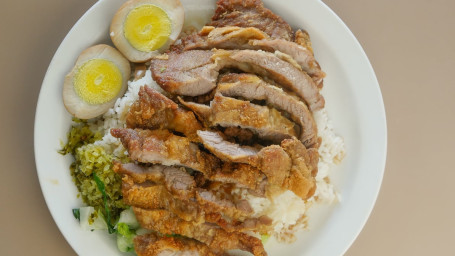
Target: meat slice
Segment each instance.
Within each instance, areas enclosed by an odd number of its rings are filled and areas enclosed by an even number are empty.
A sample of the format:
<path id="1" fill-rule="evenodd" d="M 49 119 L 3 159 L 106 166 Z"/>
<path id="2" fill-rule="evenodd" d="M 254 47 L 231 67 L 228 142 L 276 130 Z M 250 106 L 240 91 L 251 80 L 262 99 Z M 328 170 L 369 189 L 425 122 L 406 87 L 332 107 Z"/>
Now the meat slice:
<path id="1" fill-rule="evenodd" d="M 228 162 L 224 162 L 220 170 L 213 173 L 209 179 L 212 181 L 218 181 L 218 182 L 235 184 L 236 187 L 249 189 L 255 193 L 255 194 L 262 195 L 264 194 L 263 188 L 261 185 L 264 181 L 266 177 L 261 172 L 259 169 L 253 166 L 246 164 Z"/>
<path id="2" fill-rule="evenodd" d="M 196 185 L 193 177 L 187 173 L 183 167 L 178 168 L 174 167 L 159 165 L 154 165 L 150 167 L 141 166 L 134 163 L 129 163 L 123 164 L 119 162 L 113 162 L 113 170 L 118 173 L 123 175 L 127 175 L 132 178 L 132 181 L 136 183 L 143 183 L 147 181 L 158 184 L 162 184 L 173 194 L 183 199 L 188 199 L 194 196 L 195 188 Z"/>
<path id="3" fill-rule="evenodd" d="M 218 226 L 208 223 L 204 223 L 195 225 L 191 222 L 184 221 L 166 210 L 149 210 L 133 207 L 133 209 L 138 220 L 142 227 L 154 230 L 163 234 L 177 234 L 192 238 L 204 243 L 212 250 L 216 253 L 223 253 L 227 250 L 236 249 L 244 250 L 259 256 L 267 255 L 260 240 L 240 232 L 227 232 Z"/>
<path id="4" fill-rule="evenodd" d="M 142 183 L 146 181 L 152 181 L 150 182 L 160 183 L 164 181 L 164 174 L 163 172 L 164 168 L 174 168 L 172 167 L 167 167 L 160 165 L 154 165 L 150 167 L 146 167 L 138 165 L 134 163 L 129 163 L 123 164 L 118 161 L 113 161 L 113 170 L 117 173 L 121 175 L 127 175 L 131 176 L 136 183 Z"/>
<path id="5" fill-rule="evenodd" d="M 218 50 L 214 57 L 216 60 L 217 58 L 224 59 L 228 58 L 229 66 L 237 68 L 243 71 L 258 74 L 274 81 L 285 88 L 294 92 L 304 100 L 312 111 L 322 108 L 324 106 L 325 102 L 316 85 L 310 76 L 297 68 L 292 64 L 280 58 L 276 55 L 272 53 L 261 51 L 245 50 L 233 51 L 229 52 L 229 51 Z"/>
<path id="6" fill-rule="evenodd" d="M 250 40 L 257 40 L 268 39 L 269 36 L 257 28 L 251 27 L 244 28 L 232 26 L 216 28 L 212 26 L 206 26 L 201 29 L 201 31 L 195 35 L 191 35 L 182 39 L 183 48 L 187 51 L 188 50 L 203 49 L 207 50 L 215 48 L 218 49 L 255 49 L 253 45 L 249 44 Z"/>
<path id="7" fill-rule="evenodd" d="M 223 50 L 206 51 L 194 50 L 181 53 L 170 52 L 167 60 L 152 60 L 151 70 L 154 78 L 162 88 L 171 93 L 175 93 L 187 96 L 195 96 L 204 94 L 216 87 L 216 82 L 219 72 L 222 68 L 236 68 L 245 72 L 254 73 L 272 80 L 287 89 L 294 92 L 303 99 L 310 109 L 314 111 L 323 107 L 325 103 L 324 100 L 312 78 L 289 62 L 282 59 L 273 53 L 261 51 L 247 50 L 235 50 L 231 51 Z M 187 63 L 193 55 L 199 55 L 206 59 L 200 62 L 197 72 L 188 72 Z M 204 79 L 204 83 L 194 83 L 194 80 Z M 205 79 L 205 74 L 211 74 L 211 79 Z"/>
<path id="8" fill-rule="evenodd" d="M 292 30 L 289 24 L 285 22 L 282 18 L 266 8 L 265 8 L 261 0 L 219 0 L 217 3 L 217 8 L 210 24 L 211 26 L 220 27 L 230 26 L 247 27 L 254 27 L 266 33 L 273 38 L 279 38 L 287 40 L 292 40 Z"/>
<path id="9" fill-rule="evenodd" d="M 141 183 L 135 183 L 135 179 L 127 174 L 122 177 L 122 193 L 124 202 L 128 205 L 146 209 L 166 209 L 185 221 L 191 221 L 195 223 L 209 222 L 218 224 L 225 229 L 233 231 L 248 230 L 252 228 L 259 228 L 266 230 L 270 224 L 264 216 L 259 219 L 249 217 L 252 213 L 251 208 L 247 202 L 241 201 L 235 202 L 231 199 L 226 198 L 221 198 L 212 192 L 199 188 L 195 194 L 194 190 L 190 197 L 183 197 L 168 189 L 165 185 L 148 181 Z"/>
<path id="10" fill-rule="evenodd" d="M 243 220 L 249 216 L 253 215 L 253 210 L 247 201 L 243 201 L 235 202 L 231 200 L 227 199 L 223 199 L 213 193 L 215 192 L 199 189 L 196 193 L 196 199 L 200 206 L 204 209 L 209 213 L 221 213 L 224 215 L 236 220 Z"/>
<path id="11" fill-rule="evenodd" d="M 181 108 L 174 102 L 165 96 L 151 88 L 146 86 L 140 87 L 139 98 L 132 105 L 127 115 L 126 120 L 127 126 L 130 128 L 155 129 L 170 129 L 184 134 L 191 139 L 196 139 L 196 131 L 201 129 L 202 127 L 194 115 L 191 111 L 187 111 Z"/>
<path id="12" fill-rule="evenodd" d="M 224 140 L 220 133 L 208 131 L 198 131 L 197 134 L 199 136 L 200 140 L 204 146 L 208 150 L 223 161 L 227 161 L 241 163 L 250 163 L 250 161 L 253 161 L 259 150 L 255 148 L 246 146 L 241 146 L 237 144 Z"/>
<path id="13" fill-rule="evenodd" d="M 254 48 L 272 52 L 279 51 L 288 55 L 294 59 L 300 67 L 311 77 L 318 88 L 322 88 L 322 81 L 325 76 L 325 74 L 321 69 L 319 64 L 314 57 L 313 53 L 308 49 L 304 47 L 293 42 L 288 41 L 280 39 L 276 39 L 272 40 L 251 40 L 250 43 Z"/>
<path id="14" fill-rule="evenodd" d="M 296 98 L 291 96 L 275 86 L 269 84 L 255 75 L 247 74 L 237 74 L 234 73 L 221 76 L 217 89 L 218 92 L 225 96 L 234 97 L 241 97 L 250 100 L 265 100 L 267 103 L 280 110 L 285 111 L 290 114 L 290 118 L 301 127 L 299 139 L 303 142 L 306 147 L 310 147 L 317 146 L 318 137 L 317 134 L 317 127 L 312 114 L 308 109 L 306 105 Z"/>
<path id="15" fill-rule="evenodd" d="M 254 131 L 261 138 L 279 143 L 284 139 L 296 136 L 295 124 L 286 118 L 278 111 L 273 108 L 253 104 L 248 101 L 239 100 L 223 96 L 216 94 L 209 107 L 205 105 L 193 103 L 187 103 L 181 100 L 182 104 L 189 108 L 202 118 L 207 125 L 212 127 L 218 125 L 224 127 L 234 127 L 239 126 Z"/>
<path id="16" fill-rule="evenodd" d="M 202 28 L 198 34 L 189 36 L 183 40 L 184 50 L 209 49 L 223 49 L 242 50 L 246 49 L 257 50 L 262 50 L 270 52 L 274 52 L 278 51 L 287 55 L 292 59 L 288 62 L 294 63 L 311 77 L 318 88 L 322 88 L 322 81 L 326 74 L 321 69 L 319 64 L 314 57 L 312 50 L 306 47 L 312 47 L 307 42 L 300 38 L 300 33 L 304 33 L 299 30 L 299 43 L 289 41 L 281 39 L 271 39 L 261 31 L 255 28 L 249 27 L 245 28 L 235 27 L 222 27 L 218 28 L 207 26 Z"/>
<path id="17" fill-rule="evenodd" d="M 161 236 L 154 233 L 149 233 L 151 234 L 139 235 L 134 238 L 134 247 L 136 252 L 138 256 L 216 256 L 221 254 L 216 254 L 212 252 L 208 246 L 196 240 L 188 238 L 183 237 L 167 236 Z"/>
<path id="18" fill-rule="evenodd" d="M 284 150 L 288 153 L 292 160 L 292 166 L 289 177 L 285 182 L 286 186 L 290 188 L 295 194 L 303 199 L 307 199 L 313 195 L 316 189 L 316 184 L 315 177 L 318 171 L 311 164 L 311 158 L 316 156 L 311 156 L 302 144 L 298 140 L 294 139 L 288 139 L 283 141 L 281 145 Z M 318 152 L 312 149 L 311 154 L 317 153 Z"/>
<path id="19" fill-rule="evenodd" d="M 187 221 L 191 221 L 197 223 L 204 222 L 204 213 L 196 203 L 192 200 L 182 200 L 173 195 L 164 185 L 149 183 L 151 182 L 147 182 L 136 184 L 130 176 L 126 175 L 122 179 L 122 193 L 124 202 L 128 205 L 149 209 L 167 209 L 171 211 L 179 217 Z"/>
<path id="20" fill-rule="evenodd" d="M 211 51 L 194 50 L 196 51 L 187 51 L 180 53 L 172 52 L 168 55 L 153 59 L 150 68 L 152 72 L 153 79 L 165 90 L 172 93 L 189 96 L 196 96 L 204 94 L 208 92 L 214 88 L 218 74 L 218 70 L 217 65 L 213 63 L 211 59 L 212 55 Z"/>
<path id="21" fill-rule="evenodd" d="M 111 129 L 111 134 L 115 137 L 120 139 L 127 150 L 132 160 L 144 163 L 156 163 L 169 166 L 178 165 L 188 167 L 203 173 L 209 177 L 211 170 L 217 169 L 219 164 L 219 160 L 213 156 L 200 150 L 197 145 L 191 142 L 188 138 L 175 135 L 166 130 L 117 129 Z"/>
<path id="22" fill-rule="evenodd" d="M 313 195 L 316 188 L 315 177 L 317 173 L 317 162 L 318 157 L 316 149 L 307 150 L 303 144 L 295 138 L 282 140 L 281 145 L 273 145 L 265 147 L 258 151 L 250 151 L 249 147 L 242 146 L 226 141 L 216 132 L 205 131 L 198 133 L 204 146 L 212 153 L 223 158 L 236 162 L 244 163 L 255 167 L 267 176 L 267 182 L 266 186 L 267 196 L 272 197 L 286 189 L 290 190 L 303 199 L 306 199 Z M 239 154 L 239 152 L 247 152 L 243 154 Z"/>
<path id="23" fill-rule="evenodd" d="M 181 165 L 186 166 L 203 173 L 208 180 L 230 183 L 235 184 L 239 187 L 247 188 L 259 192 L 259 186 L 265 177 L 258 169 L 252 166 L 232 163 L 227 162 L 223 163 L 214 156 L 200 150 L 197 145 L 192 143 L 186 138 L 174 135 L 166 131 L 161 131 L 122 129 L 111 129 L 113 136 L 120 138 L 125 146 L 128 150 L 131 159 L 141 162 L 150 163 L 159 163 L 163 165 L 155 165 L 151 167 L 143 167 L 133 164 L 114 164 L 114 170 L 119 173 L 129 175 L 138 183 L 149 181 L 165 185 L 169 191 L 183 199 L 187 199 L 194 194 L 195 182 L 194 178 L 181 169 L 174 167 L 165 167 L 164 165 Z"/>

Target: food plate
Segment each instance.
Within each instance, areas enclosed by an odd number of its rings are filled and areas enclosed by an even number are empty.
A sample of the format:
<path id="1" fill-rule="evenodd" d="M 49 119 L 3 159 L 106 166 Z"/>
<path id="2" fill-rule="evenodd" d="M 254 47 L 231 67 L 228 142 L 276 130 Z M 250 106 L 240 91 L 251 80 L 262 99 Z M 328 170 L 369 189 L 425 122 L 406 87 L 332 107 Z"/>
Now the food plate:
<path id="1" fill-rule="evenodd" d="M 361 46 L 347 27 L 323 2 L 314 0 L 284 0 L 280 1 L 264 0 L 265 5 L 283 18 L 295 28 L 305 28 L 311 36 L 316 57 L 327 75 L 323 91 L 329 116 L 333 123 L 334 129 L 345 141 L 347 154 L 341 165 L 332 169 L 331 180 L 341 196 L 341 202 L 328 206 L 317 206 L 310 209 L 308 230 L 298 233 L 297 241 L 292 244 L 280 244 L 271 240 L 265 246 L 270 255 L 341 255 L 348 249 L 363 227 L 374 205 L 382 180 L 385 163 L 387 138 L 385 113 L 380 89 L 373 70 Z M 58 152 L 70 126 L 71 117 L 64 108 L 62 101 L 62 88 L 64 77 L 71 68 L 80 52 L 90 46 L 100 43 L 111 44 L 108 32 L 111 19 L 124 0 L 100 0 L 81 17 L 60 45 L 49 67 L 41 89 L 37 106 L 35 124 L 35 158 L 40 183 L 46 202 L 55 221 L 63 235 L 79 255 L 121 255 L 117 248 L 114 236 L 110 236 L 104 231 L 89 232 L 82 230 L 72 215 L 71 209 L 82 205 L 68 168 L 71 162 L 70 156 L 63 157 Z"/>

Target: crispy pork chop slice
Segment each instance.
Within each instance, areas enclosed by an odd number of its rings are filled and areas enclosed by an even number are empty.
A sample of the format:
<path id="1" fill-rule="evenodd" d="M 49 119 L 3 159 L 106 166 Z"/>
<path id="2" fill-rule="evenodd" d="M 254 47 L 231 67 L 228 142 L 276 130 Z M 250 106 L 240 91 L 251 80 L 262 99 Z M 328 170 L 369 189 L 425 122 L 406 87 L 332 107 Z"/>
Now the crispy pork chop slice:
<path id="1" fill-rule="evenodd" d="M 292 137 L 297 135 L 295 128 L 295 124 L 283 116 L 280 112 L 273 108 L 257 105 L 250 102 L 222 96 L 217 93 L 209 106 L 195 103 L 188 103 L 181 100 L 184 105 L 196 113 L 208 126 L 237 127 L 237 126 L 254 131 L 261 138 L 279 143 L 283 139 Z"/>
<path id="2" fill-rule="evenodd" d="M 259 151 L 257 148 L 246 146 L 241 146 L 237 144 L 226 141 L 218 132 L 204 131 L 197 131 L 197 135 L 199 136 L 200 140 L 204 146 L 208 150 L 223 161 L 227 161 L 241 163 L 250 163 L 251 161 L 255 161 L 256 156 Z"/>
<path id="3" fill-rule="evenodd" d="M 139 97 L 131 106 L 126 118 L 127 127 L 131 128 L 154 129 L 170 129 L 184 134 L 191 139 L 196 138 L 196 131 L 201 129 L 202 127 L 194 115 L 191 111 L 187 111 L 181 108 L 174 102 L 165 96 L 150 87 L 144 86 L 140 88 Z"/>
<path id="4" fill-rule="evenodd" d="M 223 253 L 228 250 L 238 249 L 252 253 L 256 256 L 260 256 L 267 255 L 260 240 L 256 238 L 240 232 L 228 232 L 216 225 L 208 223 L 204 223 L 195 225 L 191 222 L 184 221 L 168 211 L 164 210 L 148 210 L 136 207 L 132 207 L 138 220 L 142 227 L 154 230 L 163 234 L 179 234 L 183 236 L 195 239 L 205 244 L 216 253 Z"/>
<path id="5" fill-rule="evenodd" d="M 162 184 L 173 194 L 183 199 L 188 199 L 194 196 L 196 184 L 193 177 L 187 173 L 183 167 L 179 167 L 159 165 L 155 165 L 148 167 L 138 165 L 134 163 L 129 163 L 123 164 L 119 162 L 114 162 L 113 166 L 113 170 L 118 173 L 123 175 L 127 175 L 131 177 L 135 183 L 142 183 L 148 181 L 158 184 Z"/>
<path id="6" fill-rule="evenodd" d="M 151 69 L 154 78 L 161 87 L 168 92 L 188 96 L 195 96 L 205 94 L 216 87 L 216 81 L 220 70 L 224 68 L 235 68 L 250 73 L 254 73 L 272 80 L 287 89 L 294 92 L 305 101 L 312 111 L 323 108 L 325 103 L 324 99 L 316 85 L 310 76 L 287 61 L 282 59 L 273 53 L 263 51 L 245 50 L 218 50 L 210 51 L 193 50 L 180 53 L 170 52 L 167 59 L 152 59 Z M 199 55 L 206 59 L 197 67 L 198 71 L 192 72 L 188 72 L 187 62 L 190 62 L 193 55 Z M 211 78 L 204 80 L 204 83 L 194 83 L 195 80 L 199 80 L 206 77 L 205 74 L 210 74 Z"/>
<path id="7" fill-rule="evenodd" d="M 234 97 L 241 97 L 250 100 L 265 100 L 267 103 L 280 110 L 285 111 L 290 114 L 290 118 L 301 127 L 299 139 L 303 142 L 306 147 L 316 146 L 318 140 L 316 124 L 311 113 L 305 104 L 298 99 L 289 95 L 279 88 L 269 84 L 257 76 L 249 74 L 240 74 L 232 73 L 221 76 L 217 89 L 218 92 L 225 96 Z"/>
<path id="8" fill-rule="evenodd" d="M 171 93 L 189 96 L 196 96 L 204 94 L 208 92 L 214 88 L 218 75 L 218 66 L 211 60 L 212 52 L 210 51 L 196 50 L 194 51 L 187 51 L 180 53 L 172 52 L 167 55 L 152 60 L 150 68 L 152 72 L 153 79 L 165 90 Z"/>
<path id="9" fill-rule="evenodd" d="M 236 186 L 253 190 L 260 194 L 260 185 L 266 177 L 256 168 L 250 165 L 227 162 L 222 163 L 215 157 L 198 149 L 194 152 L 190 153 L 184 151 L 190 149 L 184 147 L 180 149 L 184 153 L 165 154 L 166 150 L 174 151 L 179 149 L 177 146 L 171 144 L 169 147 L 162 147 L 162 154 L 153 158 L 155 162 L 161 162 L 177 161 L 179 165 L 193 166 L 192 168 L 200 171 L 205 174 L 206 179 L 219 182 L 236 184 Z M 142 166 L 132 163 L 123 164 L 116 162 L 113 168 L 117 173 L 131 176 L 137 184 L 148 181 L 165 185 L 173 194 L 177 195 L 181 198 L 186 199 L 194 195 L 195 183 L 195 179 L 183 169 L 172 166 L 156 165 L 149 167 Z M 143 141 L 149 140 L 152 132 L 141 132 L 137 130 L 126 129 L 120 133 L 124 138 L 125 147 L 131 148 L 130 156 L 153 154 L 160 150 L 156 148 L 148 150 Z M 186 138 L 170 135 L 171 140 L 178 139 L 185 143 Z M 169 144 L 171 141 L 155 140 L 156 144 Z M 150 158 L 139 157 L 132 160 L 146 161 L 150 161 Z M 129 139 L 132 135 L 136 135 L 136 139 Z M 165 156 L 168 160 L 162 160 Z M 201 163 L 196 163 L 199 159 Z"/>
<path id="10" fill-rule="evenodd" d="M 243 50 L 247 49 L 254 50 L 262 50 L 270 52 L 274 52 L 278 51 L 288 55 L 292 58 L 291 63 L 296 62 L 300 68 L 308 74 L 319 88 L 322 88 L 322 80 L 325 76 L 325 74 L 316 60 L 312 51 L 300 44 L 282 39 L 271 39 L 263 32 L 256 28 L 250 27 L 243 28 L 239 27 L 218 27 L 204 26 L 198 34 L 188 36 L 182 40 L 184 50 L 191 50 L 202 49 L 207 50 L 215 48 L 218 49 Z"/>
<path id="11" fill-rule="evenodd" d="M 220 161 L 215 157 L 200 150 L 197 145 L 191 142 L 188 138 L 175 135 L 166 130 L 152 130 L 130 129 L 111 129 L 111 134 L 115 137 L 120 139 L 123 145 L 127 150 L 132 160 L 144 163 L 153 163 L 171 166 L 176 165 L 188 167 L 203 173 L 204 175 L 209 176 L 211 171 L 217 169 Z"/>
<path id="12" fill-rule="evenodd" d="M 248 203 L 244 201 L 235 202 L 230 199 L 222 198 L 212 192 L 200 188 L 196 191 L 188 192 L 189 196 L 182 197 L 174 191 L 170 190 L 163 184 L 147 181 L 140 183 L 136 183 L 134 178 L 124 172 L 122 180 L 122 193 L 124 202 L 129 205 L 146 209 L 165 209 L 170 211 L 179 217 L 186 221 L 191 221 L 196 223 L 207 222 L 215 223 L 223 227 L 224 229 L 233 231 L 245 230 L 258 227 L 264 230 L 270 225 L 265 216 L 259 218 L 250 218 L 252 211 Z M 250 225 L 255 222 L 255 225 Z"/>
<path id="13" fill-rule="evenodd" d="M 199 223 L 204 221 L 204 213 L 194 200 L 181 200 L 170 192 L 164 185 L 154 184 L 150 182 L 139 183 L 134 183 L 133 179 L 130 176 L 126 175 L 122 179 L 122 193 L 124 202 L 128 205 L 149 209 L 167 209 L 171 211 L 179 217 L 187 221 L 191 221 Z"/>
<path id="14" fill-rule="evenodd" d="M 219 50 L 214 54 L 214 60 L 225 61 L 228 63 L 226 66 L 234 67 L 246 72 L 258 74 L 274 81 L 285 88 L 294 92 L 302 98 L 312 111 L 323 108 L 325 103 L 324 99 L 320 93 L 318 88 L 311 77 L 307 73 L 300 70 L 292 64 L 287 61 L 283 60 L 278 56 L 276 54 L 262 51 L 246 50 L 231 51 Z"/>
<path id="15" fill-rule="evenodd" d="M 312 52 L 308 49 L 296 43 L 288 41 L 281 39 L 274 39 L 272 40 L 251 40 L 249 43 L 253 46 L 252 49 L 259 49 L 271 52 L 279 51 L 288 55 L 299 64 L 303 71 L 304 71 L 311 77 L 318 88 L 322 88 L 322 80 L 326 75 L 321 69 L 320 65 L 316 60 Z"/>
<path id="16" fill-rule="evenodd" d="M 316 188 L 315 177 L 317 173 L 317 164 L 316 159 L 318 159 L 317 150 L 307 150 L 303 144 L 297 138 L 286 139 L 281 142 L 281 145 L 273 145 L 265 147 L 258 151 L 252 151 L 247 147 L 225 141 L 219 133 L 209 131 L 197 132 L 203 144 L 210 152 L 227 160 L 243 163 L 256 167 L 267 177 L 267 182 L 266 189 L 269 196 L 279 193 L 286 189 L 290 190 L 303 199 L 306 199 L 313 195 Z"/>
<path id="17" fill-rule="evenodd" d="M 247 27 L 255 27 L 262 31 L 263 31 L 273 38 L 279 38 L 287 40 L 292 40 L 293 35 L 290 25 L 284 21 L 281 17 L 264 7 L 262 1 L 258 0 L 219 0 L 217 3 L 217 8 L 210 24 L 211 26 L 218 27 L 232 26 Z"/>
<path id="18" fill-rule="evenodd" d="M 134 244 L 135 250 L 138 256 L 216 256 L 222 254 L 217 254 L 213 253 L 207 245 L 196 240 L 188 238 L 183 237 L 161 236 L 154 233 L 149 233 L 151 234 L 139 235 L 134 238 Z"/>

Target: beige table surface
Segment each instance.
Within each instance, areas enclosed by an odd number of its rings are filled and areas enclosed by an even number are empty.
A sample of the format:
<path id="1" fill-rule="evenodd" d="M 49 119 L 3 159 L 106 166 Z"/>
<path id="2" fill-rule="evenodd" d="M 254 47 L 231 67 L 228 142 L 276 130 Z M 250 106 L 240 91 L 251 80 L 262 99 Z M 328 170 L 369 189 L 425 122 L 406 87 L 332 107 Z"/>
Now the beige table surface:
<path id="1" fill-rule="evenodd" d="M 455 167 L 455 31 L 455 0 L 325 0 L 327 4 L 344 20 L 363 46 L 376 72 L 383 94 L 387 114 L 389 138 L 388 159 L 382 188 L 376 205 L 368 222 L 356 241 L 346 254 L 352 256 L 379 255 L 455 255 Z M 1 76 L 0 109 L 0 156 L 1 162 L 0 209 L 0 255 L 74 255 L 74 252 L 58 230 L 46 206 L 38 182 L 33 153 L 33 131 L 35 108 L 40 87 L 48 65 L 60 42 L 79 17 L 93 4 L 95 0 L 24 0 L 20 1 L 4 1 L 0 8 L 0 72 Z"/>

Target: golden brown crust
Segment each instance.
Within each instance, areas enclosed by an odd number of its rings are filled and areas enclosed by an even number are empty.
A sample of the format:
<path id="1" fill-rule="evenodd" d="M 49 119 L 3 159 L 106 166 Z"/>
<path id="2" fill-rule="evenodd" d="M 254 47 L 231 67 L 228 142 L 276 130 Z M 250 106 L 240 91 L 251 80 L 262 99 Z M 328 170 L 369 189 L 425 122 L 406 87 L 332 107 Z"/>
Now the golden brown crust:
<path id="1" fill-rule="evenodd" d="M 182 109 L 177 104 L 160 93 L 149 87 L 144 86 L 140 88 L 139 97 L 131 106 L 126 118 L 127 127 L 131 128 L 154 129 L 170 129 L 185 134 L 189 139 L 194 141 L 197 140 L 196 131 L 202 129 L 202 126 L 196 118 L 193 112 Z"/>
<path id="2" fill-rule="evenodd" d="M 209 256 L 222 255 L 213 253 L 210 248 L 206 245 L 193 239 L 183 237 L 167 236 L 161 236 L 152 232 L 151 234 L 141 235 L 134 237 L 134 243 L 135 249 L 138 256 L 159 256 L 163 252 L 181 252 L 194 253 L 190 255 Z"/>
<path id="3" fill-rule="evenodd" d="M 164 210 L 147 210 L 135 207 L 132 207 L 138 220 L 142 227 L 154 230 L 164 234 L 179 234 L 199 241 L 208 245 L 215 252 L 221 253 L 227 250 L 236 249 L 245 250 L 252 253 L 256 256 L 263 256 L 267 255 L 263 247 L 262 242 L 258 239 L 239 232 L 228 232 L 215 225 L 204 223 L 196 225 L 190 222 L 185 221 L 177 217 L 168 211 Z"/>

